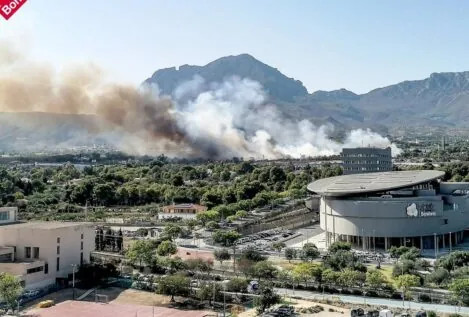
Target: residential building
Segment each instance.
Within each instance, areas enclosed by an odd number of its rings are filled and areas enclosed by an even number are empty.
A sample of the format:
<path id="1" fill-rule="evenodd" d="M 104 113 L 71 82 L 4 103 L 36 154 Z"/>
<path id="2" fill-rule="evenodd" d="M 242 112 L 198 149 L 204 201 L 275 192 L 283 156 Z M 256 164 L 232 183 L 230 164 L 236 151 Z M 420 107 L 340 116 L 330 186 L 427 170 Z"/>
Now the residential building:
<path id="1" fill-rule="evenodd" d="M 341 155 L 343 160 L 343 171 L 344 175 L 353 174 L 358 174 L 376 172 L 381 172 L 392 171 L 393 168 L 392 163 L 391 147 L 384 148 L 368 147 L 361 147 L 359 148 L 344 148 Z"/>
<path id="2" fill-rule="evenodd" d="M 159 219 L 173 218 L 178 217 L 186 219 L 195 218 L 197 213 L 207 210 L 207 207 L 201 205 L 195 204 L 172 204 L 174 205 L 164 206 L 161 211 L 158 215 Z"/>
<path id="3" fill-rule="evenodd" d="M 89 262 L 90 252 L 94 250 L 95 236 L 95 230 L 94 225 L 86 223 L 60 222 L 16 222 L 17 207 L 11 207 L 6 210 L 5 208 L 0 209 L 0 214 L 8 211 L 10 222 L 2 221 L 0 228 L 0 272 L 6 272 L 18 276 L 22 281 L 26 289 L 35 289 L 58 283 L 67 283 L 76 267 L 82 263 Z"/>

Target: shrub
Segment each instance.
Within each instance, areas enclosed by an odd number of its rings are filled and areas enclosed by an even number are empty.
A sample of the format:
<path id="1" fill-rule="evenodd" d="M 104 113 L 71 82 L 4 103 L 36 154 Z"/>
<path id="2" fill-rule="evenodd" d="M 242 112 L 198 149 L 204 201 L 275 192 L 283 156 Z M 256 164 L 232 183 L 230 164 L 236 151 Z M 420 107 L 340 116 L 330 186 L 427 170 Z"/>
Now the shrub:
<path id="1" fill-rule="evenodd" d="M 50 300 L 48 300 L 40 302 L 38 306 L 40 307 L 38 308 L 45 308 L 52 307 L 54 305 L 54 301 Z"/>
<path id="2" fill-rule="evenodd" d="M 426 294 L 420 294 L 419 299 L 419 301 L 427 303 L 432 301 L 430 296 Z"/>

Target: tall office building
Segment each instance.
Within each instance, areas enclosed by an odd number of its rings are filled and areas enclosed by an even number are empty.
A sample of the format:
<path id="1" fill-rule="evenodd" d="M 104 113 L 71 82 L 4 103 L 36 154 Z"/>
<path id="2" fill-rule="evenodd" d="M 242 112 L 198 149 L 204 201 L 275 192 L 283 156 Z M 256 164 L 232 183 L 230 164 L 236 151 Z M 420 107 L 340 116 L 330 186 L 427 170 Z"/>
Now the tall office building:
<path id="1" fill-rule="evenodd" d="M 341 155 L 343 162 L 343 171 L 345 175 L 352 174 L 392 171 L 392 161 L 391 148 L 359 147 L 361 148 L 344 148 Z"/>

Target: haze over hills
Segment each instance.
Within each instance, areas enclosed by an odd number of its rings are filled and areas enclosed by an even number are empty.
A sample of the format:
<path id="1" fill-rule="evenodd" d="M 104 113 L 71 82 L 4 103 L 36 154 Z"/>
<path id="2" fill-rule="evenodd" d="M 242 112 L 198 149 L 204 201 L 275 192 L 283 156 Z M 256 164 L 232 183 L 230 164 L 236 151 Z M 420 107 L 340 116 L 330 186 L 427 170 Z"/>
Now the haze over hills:
<path id="1" fill-rule="evenodd" d="M 421 80 L 406 81 L 393 85 L 376 89 L 364 94 L 359 95 L 345 89 L 330 91 L 317 91 L 309 94 L 301 82 L 292 78 L 287 77 L 276 69 L 259 61 L 249 54 L 221 58 L 204 66 L 191 66 L 187 65 L 159 70 L 146 80 L 145 84 L 152 83 L 157 85 L 164 94 L 172 94 L 178 85 L 193 80 L 195 76 L 200 76 L 205 79 L 205 83 L 216 81 L 221 81 L 225 78 L 233 75 L 250 78 L 262 84 L 265 90 L 269 93 L 270 101 L 280 106 L 287 116 L 310 120 L 314 122 L 334 122 L 340 126 L 351 127 L 369 127 L 382 132 L 390 129 L 408 126 L 425 126 L 430 124 L 436 126 L 464 126 L 469 116 L 469 112 L 465 110 L 469 104 L 469 72 L 453 73 L 433 73 L 428 78 Z"/>
<path id="2" fill-rule="evenodd" d="M 176 96 L 179 101 L 185 96 L 191 98 L 204 91 L 212 90 L 214 81 L 220 83 L 231 77 L 248 78 L 261 84 L 268 95 L 267 102 L 276 105 L 284 117 L 295 120 L 308 120 L 316 125 L 327 123 L 333 125 L 339 132 L 354 128 L 370 128 L 383 134 L 409 127 L 421 127 L 430 131 L 435 127 L 465 127 L 469 116 L 467 109 L 469 102 L 469 72 L 451 73 L 435 73 L 422 80 L 405 81 L 394 85 L 376 89 L 364 94 L 359 95 L 345 89 L 309 93 L 301 81 L 288 77 L 276 69 L 259 61 L 249 54 L 223 57 L 203 66 L 194 66 L 186 65 L 158 70 L 143 83 L 157 85 L 162 94 Z M 6 150 L 46 144 L 80 145 L 87 143 L 104 143 L 102 136 L 91 135 L 87 126 L 96 119 L 92 116 L 34 113 L 0 113 L 0 150 Z M 119 139 L 114 133 L 113 138 Z"/>

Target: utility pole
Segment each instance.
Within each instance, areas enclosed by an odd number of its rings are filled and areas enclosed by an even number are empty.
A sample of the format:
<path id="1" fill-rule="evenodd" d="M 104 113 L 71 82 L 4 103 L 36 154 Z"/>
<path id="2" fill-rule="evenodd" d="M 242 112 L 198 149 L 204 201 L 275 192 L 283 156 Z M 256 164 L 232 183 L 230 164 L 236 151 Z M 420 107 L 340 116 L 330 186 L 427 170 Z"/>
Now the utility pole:
<path id="1" fill-rule="evenodd" d="M 73 300 L 75 300 L 75 270 L 76 264 L 72 264 L 71 267 L 72 265 L 72 279 L 73 295 Z"/>

